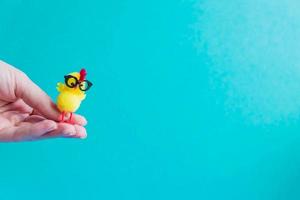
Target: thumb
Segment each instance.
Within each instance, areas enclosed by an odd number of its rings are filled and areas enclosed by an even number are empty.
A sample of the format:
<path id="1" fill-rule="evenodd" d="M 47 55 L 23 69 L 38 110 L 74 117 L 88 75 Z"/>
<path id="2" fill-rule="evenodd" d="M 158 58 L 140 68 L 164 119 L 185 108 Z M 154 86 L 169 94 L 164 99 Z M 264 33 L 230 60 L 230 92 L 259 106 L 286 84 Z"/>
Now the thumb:
<path id="1" fill-rule="evenodd" d="M 57 109 L 56 105 L 52 102 L 51 98 L 39 87 L 33 82 L 30 79 L 27 75 L 21 72 L 22 73 L 16 73 L 16 94 L 17 98 L 21 98 L 27 104 L 37 111 L 42 115 L 48 119 L 55 120 L 56 122 L 59 118 L 60 113 Z"/>

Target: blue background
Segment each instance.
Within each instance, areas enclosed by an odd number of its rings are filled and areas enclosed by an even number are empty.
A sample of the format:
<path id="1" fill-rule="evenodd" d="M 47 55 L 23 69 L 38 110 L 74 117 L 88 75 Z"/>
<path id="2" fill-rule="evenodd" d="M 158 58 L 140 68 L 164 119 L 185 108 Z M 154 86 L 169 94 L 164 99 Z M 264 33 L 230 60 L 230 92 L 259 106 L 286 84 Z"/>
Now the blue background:
<path id="1" fill-rule="evenodd" d="M 300 127 L 299 123 L 300 103 L 300 56 L 299 52 L 300 36 L 300 3 L 296 0 L 279 1 L 259 0 L 246 1 L 236 0 L 180 0 L 152 1 L 114 0 L 107 1 L 85 0 L 46 1 L 0 0 L 0 58 L 24 71 L 55 100 L 57 93 L 54 86 L 66 73 L 78 70 L 83 66 L 87 68 L 89 79 L 94 83 L 79 111 L 88 118 L 88 138 L 84 140 L 74 140 L 58 139 L 45 141 L 21 143 L 1 143 L 0 148 L 0 200 L 21 199 L 132 199 L 202 199 L 259 200 L 300 199 L 300 171 Z"/>

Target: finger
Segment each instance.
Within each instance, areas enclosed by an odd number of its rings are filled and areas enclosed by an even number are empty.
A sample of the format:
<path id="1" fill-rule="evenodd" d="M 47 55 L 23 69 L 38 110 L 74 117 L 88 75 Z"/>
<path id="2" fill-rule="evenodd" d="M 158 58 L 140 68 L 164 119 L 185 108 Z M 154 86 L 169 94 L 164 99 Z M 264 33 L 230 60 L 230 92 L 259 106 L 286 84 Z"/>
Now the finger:
<path id="1" fill-rule="evenodd" d="M 9 120 L 12 125 L 18 125 L 19 123 L 24 121 L 29 115 L 28 113 L 24 113 L 17 111 L 8 111 L 6 112 L 1 114 L 1 116 L 8 120 Z"/>
<path id="2" fill-rule="evenodd" d="M 55 105 L 47 94 L 39 87 L 28 78 L 24 73 L 20 72 L 21 73 L 16 73 L 16 95 L 18 98 L 22 98 L 26 104 L 27 104 L 36 110 L 40 113 L 45 117 L 52 120 L 58 120 L 59 118 L 60 113 Z"/>
<path id="3" fill-rule="evenodd" d="M 77 114 L 74 113 L 72 117 L 72 122 L 73 124 L 77 124 L 83 126 L 85 126 L 87 123 L 87 121 L 85 117 L 81 115 Z M 66 116 L 66 119 L 69 119 L 70 115 L 69 112 Z"/>
<path id="4" fill-rule="evenodd" d="M 73 125 L 65 123 L 57 123 L 57 129 L 43 136 L 43 138 L 47 138 L 60 137 L 71 137 L 75 135 L 76 135 L 76 131 Z"/>
<path id="5" fill-rule="evenodd" d="M 0 107 L 0 112 L 12 111 L 16 111 L 16 110 L 20 112 L 26 113 L 30 113 L 34 110 L 32 108 L 25 103 L 24 102 L 22 99 L 18 99 L 14 102 L 10 103 L 5 103 L 7 104 Z"/>
<path id="6" fill-rule="evenodd" d="M 42 116 L 42 114 L 35 109 L 33 109 L 31 113 L 31 115 L 37 115 Z"/>
<path id="7" fill-rule="evenodd" d="M 0 130 L 3 129 L 7 128 L 12 126 L 11 121 L 8 121 L 10 120 L 0 115 L 0 123 L 1 121 L 0 126 Z"/>
<path id="8" fill-rule="evenodd" d="M 58 123 L 58 125 L 57 129 L 46 134 L 41 137 L 42 139 L 51 138 L 61 137 L 68 138 L 82 138 L 86 137 L 86 131 L 84 127 L 77 125 L 73 125 L 65 123 Z"/>
<path id="9" fill-rule="evenodd" d="M 7 128 L 0 131 L 0 141 L 16 141 L 14 142 L 21 141 L 27 141 L 36 140 L 40 138 L 43 135 L 56 129 L 58 124 L 51 120 L 45 120 L 34 124 L 28 123 L 24 123 L 20 126 Z"/>
<path id="10" fill-rule="evenodd" d="M 25 122 L 35 123 L 38 122 L 45 120 L 45 118 L 43 116 L 39 115 L 31 115 L 27 117 L 24 121 Z"/>
<path id="11" fill-rule="evenodd" d="M 85 128 L 81 126 L 77 125 L 74 125 L 76 132 L 76 136 L 82 139 L 85 139 L 87 137 L 87 133 Z"/>
<path id="12" fill-rule="evenodd" d="M 87 125 L 87 121 L 85 117 L 81 115 L 73 113 L 72 118 L 72 122 L 73 124 L 77 124 L 81 126 L 83 126 Z M 43 115 L 36 110 L 33 110 L 32 113 L 32 115 L 37 115 L 38 117 L 38 115 L 42 117 L 41 115 Z M 65 117 L 67 119 L 71 118 L 70 117 L 70 113 L 67 113 Z M 59 121 L 60 119 L 62 117 L 59 117 Z"/>

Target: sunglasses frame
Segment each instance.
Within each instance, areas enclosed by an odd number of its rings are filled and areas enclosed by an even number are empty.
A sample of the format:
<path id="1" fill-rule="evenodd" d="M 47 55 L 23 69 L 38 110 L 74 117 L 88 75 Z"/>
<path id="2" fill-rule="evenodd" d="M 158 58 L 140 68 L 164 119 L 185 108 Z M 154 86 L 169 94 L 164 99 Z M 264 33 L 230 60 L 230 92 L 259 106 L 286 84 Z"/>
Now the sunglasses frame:
<path id="1" fill-rule="evenodd" d="M 65 80 L 65 84 L 70 88 L 75 88 L 78 84 L 79 86 L 79 88 L 80 90 L 85 92 L 86 91 L 90 89 L 90 88 L 93 84 L 89 81 L 88 80 L 80 81 L 74 76 L 70 75 L 66 75 L 64 76 Z M 69 82 L 68 81 L 70 78 L 74 78 L 76 82 L 74 82 L 76 83 L 71 85 L 67 83 Z M 83 82 L 86 82 L 87 83 L 87 87 L 86 89 L 82 89 L 81 87 L 81 83 Z"/>

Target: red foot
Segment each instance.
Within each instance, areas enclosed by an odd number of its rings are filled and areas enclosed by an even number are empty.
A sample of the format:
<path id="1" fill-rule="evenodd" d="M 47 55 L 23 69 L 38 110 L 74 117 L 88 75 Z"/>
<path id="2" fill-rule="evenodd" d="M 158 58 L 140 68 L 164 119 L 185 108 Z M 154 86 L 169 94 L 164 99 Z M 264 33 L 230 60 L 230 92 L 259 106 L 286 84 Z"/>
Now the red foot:
<path id="1" fill-rule="evenodd" d="M 67 123 L 74 124 L 73 120 L 72 119 L 73 113 L 71 111 L 69 119 L 66 121 Z"/>
<path id="2" fill-rule="evenodd" d="M 61 119 L 58 121 L 72 124 L 74 124 L 73 119 L 72 121 L 73 114 L 71 111 L 69 119 L 65 120 L 65 116 L 67 113 L 66 112 L 62 112 L 59 118 Z"/>

